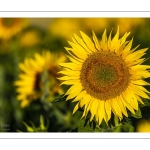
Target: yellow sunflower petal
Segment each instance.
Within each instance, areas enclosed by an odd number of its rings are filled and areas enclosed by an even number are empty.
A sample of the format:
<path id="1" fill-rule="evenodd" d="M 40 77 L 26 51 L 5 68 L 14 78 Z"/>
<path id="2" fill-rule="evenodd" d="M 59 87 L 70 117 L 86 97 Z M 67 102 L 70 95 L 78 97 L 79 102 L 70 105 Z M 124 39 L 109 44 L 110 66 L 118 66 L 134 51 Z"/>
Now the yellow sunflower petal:
<path id="1" fill-rule="evenodd" d="M 96 117 L 98 114 L 98 124 L 100 125 L 104 117 L 105 113 L 105 102 L 100 100 L 98 106 Z"/>
<path id="2" fill-rule="evenodd" d="M 107 121 L 109 121 L 111 117 L 111 105 L 109 100 L 108 99 L 105 103 L 105 109 L 107 116 Z"/>
<path id="3" fill-rule="evenodd" d="M 77 42 L 80 47 L 80 49 L 84 49 L 87 53 L 91 54 L 92 53 L 88 47 L 82 39 L 75 34 L 74 33 L 74 38 L 75 38 Z"/>
<path id="4" fill-rule="evenodd" d="M 119 43 L 119 27 L 118 27 L 116 35 L 114 37 L 111 42 L 111 46 L 110 50 L 113 51 L 115 51 L 117 46 Z"/>
<path id="5" fill-rule="evenodd" d="M 123 100 L 122 96 L 117 97 L 118 100 L 117 101 L 120 108 L 123 114 L 127 117 L 128 117 L 127 111 L 125 106 L 124 105 L 122 101 L 123 101 Z"/>
<path id="6" fill-rule="evenodd" d="M 94 44 L 93 43 L 89 37 L 84 33 L 81 31 L 80 32 L 82 37 L 88 48 L 92 51 L 97 51 L 95 48 Z"/>
<path id="7" fill-rule="evenodd" d="M 93 30 L 92 29 L 93 40 L 95 44 L 95 47 L 99 50 L 101 50 L 101 47 L 97 38 Z"/>
<path id="8" fill-rule="evenodd" d="M 137 93 L 137 95 L 141 96 L 141 97 L 149 99 L 149 96 L 145 93 L 149 93 L 144 87 L 136 85 L 130 84 L 130 88 L 129 86 L 130 90 L 131 90 L 135 93 Z"/>
<path id="9" fill-rule="evenodd" d="M 74 108 L 73 113 L 74 114 L 79 108 L 79 104 L 78 102 Z"/>
<path id="10" fill-rule="evenodd" d="M 101 46 L 103 50 L 107 50 L 108 49 L 107 45 L 107 41 L 106 28 L 104 32 L 105 33 L 103 33 L 101 42 Z"/>
<path id="11" fill-rule="evenodd" d="M 113 111 L 115 115 L 119 117 L 119 120 L 121 118 L 122 119 L 123 118 L 121 110 L 116 99 L 113 99 L 109 102 L 111 103 L 112 111 Z"/>
<path id="12" fill-rule="evenodd" d="M 82 59 L 85 58 L 83 59 L 87 58 L 87 54 L 85 50 L 83 49 L 78 45 L 74 44 L 74 43 L 69 41 L 68 43 L 72 46 L 73 50 L 72 53 L 76 55 L 74 56 L 78 56 L 81 60 Z M 80 50 L 79 51 L 79 49 L 80 49 Z"/>
<path id="13" fill-rule="evenodd" d="M 97 105 L 98 107 L 99 102 L 97 100 L 93 100 L 93 102 L 91 104 L 91 110 L 90 108 L 91 116 L 90 121 L 92 121 L 95 115 L 98 108 Z"/>
<path id="14" fill-rule="evenodd" d="M 127 57 L 126 56 L 131 53 L 130 52 L 132 45 L 133 39 L 133 37 L 131 41 L 130 39 L 130 41 L 124 49 L 123 52 L 122 56 L 123 54 L 123 57 Z"/>

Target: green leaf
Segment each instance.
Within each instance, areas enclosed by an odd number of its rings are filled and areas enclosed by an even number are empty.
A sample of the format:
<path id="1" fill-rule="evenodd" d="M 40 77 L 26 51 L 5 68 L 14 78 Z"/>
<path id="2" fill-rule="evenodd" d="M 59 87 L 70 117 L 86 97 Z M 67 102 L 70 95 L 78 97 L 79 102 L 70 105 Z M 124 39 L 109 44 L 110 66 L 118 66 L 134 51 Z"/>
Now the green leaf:
<path id="1" fill-rule="evenodd" d="M 26 127 L 27 128 L 27 132 L 34 132 L 34 131 L 33 127 L 28 126 L 24 121 L 23 123 Z"/>
<path id="2" fill-rule="evenodd" d="M 113 130 L 113 132 L 121 132 L 121 126 L 116 126 Z"/>
<path id="3" fill-rule="evenodd" d="M 41 114 L 40 117 L 40 126 L 41 130 L 45 130 L 44 119 L 44 118 Z"/>
<path id="4" fill-rule="evenodd" d="M 131 126 L 130 125 L 129 132 L 134 132 L 134 128 L 135 127 Z"/>
<path id="5" fill-rule="evenodd" d="M 23 122 L 24 125 L 26 126 L 27 132 L 46 132 L 48 129 L 49 125 L 49 121 L 47 121 L 47 125 L 46 126 L 44 122 L 44 118 L 41 114 L 40 117 L 39 125 L 37 128 L 32 121 L 30 121 L 31 125 L 30 127 L 27 123 Z M 18 131 L 20 131 L 19 129 Z"/>
<path id="6" fill-rule="evenodd" d="M 134 113 L 136 114 L 131 114 L 133 117 L 138 118 L 142 118 L 142 116 L 140 108 Z"/>
<path id="7" fill-rule="evenodd" d="M 109 133 L 110 130 L 110 126 L 109 128 L 108 124 L 105 124 L 107 123 L 103 120 L 105 119 L 103 119 L 100 125 L 100 128 L 104 130 L 104 131 L 108 131 Z"/>
<path id="8" fill-rule="evenodd" d="M 78 132 L 102 132 L 102 131 L 98 125 L 96 125 L 95 121 L 91 121 L 90 123 L 89 118 L 87 118 L 85 119 L 80 120 L 79 124 L 78 125 Z"/>
<path id="9" fill-rule="evenodd" d="M 134 127 L 129 123 L 124 123 L 121 127 L 122 131 L 127 132 L 134 132 Z"/>
<path id="10" fill-rule="evenodd" d="M 114 117 L 114 121 L 115 127 L 119 125 L 119 120 L 115 115 Z"/>
<path id="11" fill-rule="evenodd" d="M 56 98 L 52 101 L 50 102 L 53 103 L 65 101 L 67 96 L 65 96 L 63 95 L 65 94 L 61 95 Z"/>

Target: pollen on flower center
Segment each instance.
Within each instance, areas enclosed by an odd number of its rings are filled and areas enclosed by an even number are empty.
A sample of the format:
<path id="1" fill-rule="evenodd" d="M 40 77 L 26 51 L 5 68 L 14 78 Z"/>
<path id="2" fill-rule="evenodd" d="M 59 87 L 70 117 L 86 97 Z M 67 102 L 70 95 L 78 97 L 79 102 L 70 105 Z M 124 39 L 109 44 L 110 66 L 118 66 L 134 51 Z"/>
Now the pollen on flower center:
<path id="1" fill-rule="evenodd" d="M 107 64 L 95 64 L 95 67 L 94 65 L 92 69 L 91 67 L 91 74 L 95 81 L 96 81 L 103 87 L 105 87 L 109 85 L 110 84 L 114 83 L 117 79 L 118 76 L 117 73 L 116 69 L 111 65 Z"/>
<path id="2" fill-rule="evenodd" d="M 130 76 L 129 69 L 126 64 L 121 57 L 117 56 L 116 54 L 111 52 L 101 51 L 102 52 L 98 52 L 91 55 L 85 60 L 82 66 L 80 77 L 80 80 L 84 88 L 87 92 L 89 94 L 94 97 L 98 99 L 105 100 L 113 98 L 120 95 L 123 91 L 125 91 L 128 86 L 130 80 Z"/>

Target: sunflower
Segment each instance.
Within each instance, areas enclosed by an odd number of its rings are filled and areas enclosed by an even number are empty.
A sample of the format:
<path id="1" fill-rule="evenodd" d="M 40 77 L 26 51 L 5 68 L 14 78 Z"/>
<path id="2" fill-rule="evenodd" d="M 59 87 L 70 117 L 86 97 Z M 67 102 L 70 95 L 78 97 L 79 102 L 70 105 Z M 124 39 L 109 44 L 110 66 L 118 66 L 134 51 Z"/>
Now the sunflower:
<path id="1" fill-rule="evenodd" d="M 71 33 L 73 32 L 71 31 L 75 32 L 78 31 L 80 27 L 80 23 L 81 19 L 75 18 L 77 19 L 67 18 L 62 18 L 58 19 L 53 19 L 52 22 L 51 22 L 49 27 L 48 30 L 55 35 L 61 37 L 69 38 Z"/>
<path id="2" fill-rule="evenodd" d="M 150 132 L 150 118 L 148 119 L 141 119 L 137 124 L 136 128 L 136 132 Z"/>
<path id="3" fill-rule="evenodd" d="M 62 54 L 61 56 L 58 54 L 52 54 L 48 51 L 44 51 L 41 55 L 37 53 L 34 55 L 35 59 L 30 58 L 26 58 L 24 62 L 19 64 L 19 67 L 22 72 L 19 76 L 20 79 L 14 82 L 15 86 L 18 86 L 17 91 L 18 95 L 16 99 L 21 100 L 21 107 L 24 107 L 30 104 L 31 101 L 36 100 L 41 97 L 43 91 L 42 90 L 42 89 L 44 85 L 42 78 L 42 75 L 46 69 L 48 75 L 48 77 L 46 81 L 49 82 L 49 86 L 48 84 L 49 89 L 50 97 L 55 96 L 58 94 L 62 94 L 63 93 L 63 89 L 58 85 L 60 85 L 60 81 L 56 78 L 58 77 L 57 73 L 60 69 L 58 63 L 60 62 L 64 62 L 65 60 L 65 58 Z"/>
<path id="4" fill-rule="evenodd" d="M 31 47 L 36 45 L 40 43 L 40 36 L 38 32 L 34 31 L 28 31 L 24 33 L 20 38 L 20 42 L 21 46 L 26 47 Z"/>
<path id="5" fill-rule="evenodd" d="M 121 29 L 120 33 L 122 34 L 126 31 L 131 29 L 135 29 L 131 32 L 135 32 L 137 27 L 140 26 L 144 25 L 145 23 L 145 19 L 141 18 L 118 18 L 120 19 L 116 19 L 117 25 L 118 23 Z"/>
<path id="6" fill-rule="evenodd" d="M 88 30 L 92 28 L 93 30 L 94 28 L 94 30 L 97 34 L 100 30 L 101 32 L 101 28 L 102 29 L 112 22 L 114 20 L 111 18 L 86 18 L 82 19 L 82 21 L 84 26 L 84 30 L 89 31 L 87 32 L 91 32 Z"/>
<path id="7" fill-rule="evenodd" d="M 100 125 L 103 119 L 107 124 L 110 119 L 112 113 L 122 121 L 123 115 L 128 117 L 127 109 L 134 114 L 137 109 L 138 111 L 138 102 L 143 103 L 142 98 L 146 98 L 149 99 L 148 95 L 149 91 L 142 87 L 150 84 L 143 80 L 145 78 L 150 77 L 150 73 L 149 70 L 150 66 L 146 65 L 141 65 L 145 59 L 141 57 L 144 55 L 148 48 L 137 50 L 138 46 L 132 49 L 131 48 L 133 39 L 126 41 L 126 39 L 130 33 L 126 32 L 122 38 L 119 38 L 119 27 L 117 32 L 113 38 L 111 38 L 111 31 L 108 38 L 105 30 L 100 41 L 99 42 L 93 30 L 92 33 L 92 40 L 84 33 L 81 31 L 81 38 L 74 34 L 72 38 L 73 42 L 69 41 L 68 43 L 70 44 L 72 48 L 65 47 L 65 48 L 69 54 L 68 57 L 71 62 L 65 63 L 59 63 L 63 68 L 63 70 L 59 72 L 64 75 L 58 79 L 63 80 L 62 84 L 70 85 L 70 87 L 66 93 L 67 97 L 66 100 L 73 99 L 73 102 L 77 102 L 77 103 L 73 111 L 74 114 L 79 108 L 83 108 L 84 110 L 82 118 L 87 116 L 88 112 L 91 112 L 90 121 L 91 121 L 95 118 Z"/>
<path id="8" fill-rule="evenodd" d="M 27 20 L 22 18 L 0 18 L 0 38 L 3 39 L 7 40 L 8 39 L 20 32 L 27 24 Z"/>

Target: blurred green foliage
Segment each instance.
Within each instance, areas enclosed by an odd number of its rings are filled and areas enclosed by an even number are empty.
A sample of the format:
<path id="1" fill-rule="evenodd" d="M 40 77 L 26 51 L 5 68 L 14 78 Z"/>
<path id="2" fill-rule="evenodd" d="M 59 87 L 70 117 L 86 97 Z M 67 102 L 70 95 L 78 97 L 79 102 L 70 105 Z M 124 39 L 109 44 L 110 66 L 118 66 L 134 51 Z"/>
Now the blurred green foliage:
<path id="1" fill-rule="evenodd" d="M 117 120 L 113 115 L 108 125 L 103 122 L 101 126 L 97 125 L 95 121 L 90 122 L 88 117 L 86 118 L 80 119 L 82 115 L 82 109 L 81 109 L 72 115 L 72 111 L 75 105 L 76 104 L 69 101 L 65 101 L 66 97 L 63 95 L 59 95 L 51 102 L 47 102 L 44 93 L 42 97 L 31 103 L 28 107 L 24 108 L 20 108 L 20 103 L 17 99 L 16 87 L 14 85 L 14 81 L 18 79 L 19 73 L 18 63 L 23 62 L 26 57 L 32 57 L 36 52 L 40 53 L 45 49 L 51 51 L 49 52 L 57 53 L 61 52 L 66 53 L 64 47 L 68 46 L 67 40 L 70 40 L 72 35 L 75 33 L 79 34 L 80 29 L 88 35 L 91 35 L 92 28 L 96 33 L 97 37 L 101 37 L 101 35 L 105 28 L 110 32 L 113 27 L 115 32 L 119 25 L 121 37 L 125 32 L 131 31 L 129 38 L 134 36 L 133 48 L 139 44 L 141 45 L 140 48 L 145 48 L 150 46 L 150 25 L 150 18 L 67 18 L 56 18 L 58 19 L 50 18 L 44 18 L 48 20 L 48 24 L 42 26 L 44 19 L 40 18 L 38 23 L 34 24 L 31 20 L 26 18 L 28 21 L 28 25 L 14 35 L 8 39 L 4 39 L 0 36 L 0 131 L 3 132 L 71 132 L 134 132 L 137 122 L 142 118 L 146 118 L 150 117 L 150 101 L 143 99 L 145 105 L 139 105 L 140 107 L 135 115 L 129 113 L 129 118 L 125 118 L 121 121 Z M 145 57 L 148 58 L 144 63 L 145 64 L 150 65 L 150 48 Z M 69 88 L 64 85 L 64 92 Z M 45 83 L 44 90 L 46 95 L 46 81 Z M 146 80 L 150 83 L 150 77 Z M 149 91 L 150 91 L 150 87 L 146 87 Z M 2 30 L 0 25 L 0 32 Z"/>

